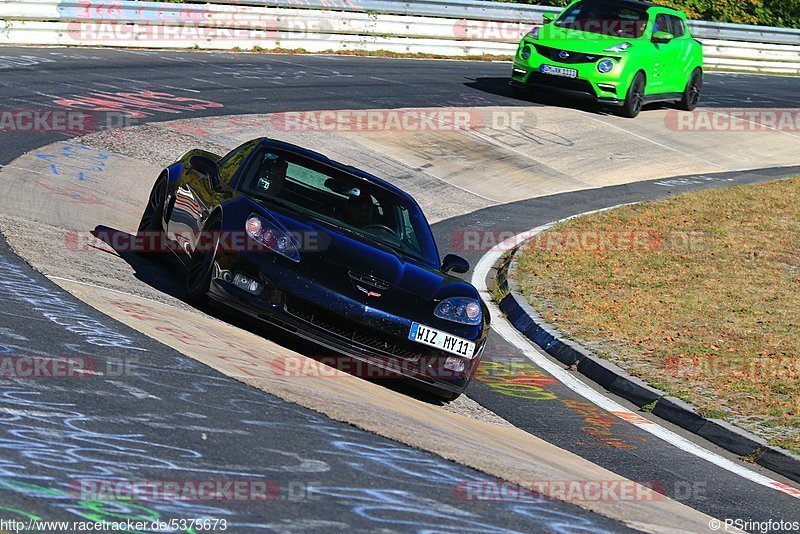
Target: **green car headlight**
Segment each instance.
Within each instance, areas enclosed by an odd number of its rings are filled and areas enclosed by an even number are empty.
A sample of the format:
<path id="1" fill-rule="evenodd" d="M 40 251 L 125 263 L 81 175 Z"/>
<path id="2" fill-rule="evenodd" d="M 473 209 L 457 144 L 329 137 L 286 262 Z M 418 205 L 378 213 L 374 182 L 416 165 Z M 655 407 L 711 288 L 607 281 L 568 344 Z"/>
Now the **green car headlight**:
<path id="1" fill-rule="evenodd" d="M 610 72 L 614 67 L 614 62 L 609 59 L 605 59 L 600 61 L 597 65 L 597 69 L 599 72 L 604 74 Z"/>
<path id="2" fill-rule="evenodd" d="M 522 49 L 520 53 L 521 57 L 526 60 L 529 59 L 532 53 L 531 47 L 529 45 L 525 45 Z"/>

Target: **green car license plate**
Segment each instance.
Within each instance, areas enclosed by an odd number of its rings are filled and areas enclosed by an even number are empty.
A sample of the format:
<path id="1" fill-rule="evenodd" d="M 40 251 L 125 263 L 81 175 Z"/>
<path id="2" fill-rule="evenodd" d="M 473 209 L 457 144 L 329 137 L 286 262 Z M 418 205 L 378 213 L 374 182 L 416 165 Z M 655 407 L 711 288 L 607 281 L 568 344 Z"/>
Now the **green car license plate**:
<path id="1" fill-rule="evenodd" d="M 547 65 L 541 65 L 541 73 L 557 76 L 571 78 L 577 78 L 579 72 L 575 69 L 571 69 L 562 67 Z"/>

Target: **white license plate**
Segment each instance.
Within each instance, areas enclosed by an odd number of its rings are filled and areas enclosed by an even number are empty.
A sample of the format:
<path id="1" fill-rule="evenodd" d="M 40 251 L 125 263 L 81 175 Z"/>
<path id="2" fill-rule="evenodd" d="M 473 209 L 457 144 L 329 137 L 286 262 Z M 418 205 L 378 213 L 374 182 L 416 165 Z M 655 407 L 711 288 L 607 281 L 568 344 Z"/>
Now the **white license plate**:
<path id="1" fill-rule="evenodd" d="M 575 69 L 571 69 L 562 67 L 546 65 L 541 65 L 541 73 L 564 77 L 571 78 L 577 78 L 579 72 Z"/>
<path id="2" fill-rule="evenodd" d="M 467 358 L 472 358 L 475 351 L 475 343 L 470 341 L 424 325 L 414 322 L 411 327 L 409 334 L 409 339 L 419 343 L 438 348 L 444 351 Z"/>

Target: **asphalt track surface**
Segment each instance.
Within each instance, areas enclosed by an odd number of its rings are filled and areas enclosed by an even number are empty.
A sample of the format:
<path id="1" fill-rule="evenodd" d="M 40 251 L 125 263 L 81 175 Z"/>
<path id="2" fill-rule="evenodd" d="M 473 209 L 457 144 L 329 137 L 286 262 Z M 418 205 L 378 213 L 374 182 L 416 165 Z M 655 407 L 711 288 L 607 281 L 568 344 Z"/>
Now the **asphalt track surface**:
<path id="1" fill-rule="evenodd" d="M 453 490 L 460 480 L 485 479 L 478 473 L 329 420 L 228 379 L 104 317 L 36 275 L 3 247 L 0 251 L 0 266 L 8 278 L 32 277 L 43 294 L 54 296 L 145 350 L 99 347 L 64 329 L 11 294 L 0 296 L 0 348 L 7 353 L 65 355 L 70 351 L 93 354 L 102 368 L 106 359 L 136 359 L 131 371 L 117 380 L 87 380 L 84 387 L 45 381 L 14 381 L 2 389 L 0 516 L 36 514 L 47 519 L 160 515 L 164 517 L 227 517 L 235 526 L 289 531 L 386 528 L 411 531 L 435 524 L 467 532 L 505 529 L 571 531 L 621 530 L 622 526 L 562 503 L 466 503 L 455 498 Z M 505 105 L 556 105 L 552 99 L 522 102 L 512 99 L 506 85 L 507 64 L 325 57 L 60 49 L 0 48 L 0 85 L 5 109 L 60 109 L 53 101 L 91 93 L 153 90 L 224 104 L 177 115 L 153 110 L 139 120 L 147 122 L 189 117 L 314 109 Z M 737 477 L 617 420 L 610 423 L 567 388 L 542 378 L 550 399 L 532 399 L 499 394 L 485 383 L 474 382 L 467 395 L 519 427 L 632 480 L 659 482 L 671 497 L 718 518 L 800 520 L 797 500 Z M 688 179 L 669 187 L 646 182 L 530 200 L 489 209 L 439 223 L 433 228 L 441 244 L 460 229 L 525 230 L 575 213 L 699 188 L 773 179 L 800 173 L 800 168 L 716 176 L 716 180 Z M 67 493 L 46 489 L 106 473 L 138 480 L 211 480 L 237 478 L 276 481 L 281 497 L 264 513 L 263 503 L 148 503 L 147 509 L 78 505 Z M 706 107 L 797 108 L 797 79 L 717 74 L 706 77 Z M 59 133 L 1 133 L 0 166 L 29 150 L 66 137 Z M 488 361 L 526 362 L 520 352 L 493 335 Z M 319 487 L 315 499 L 291 498 L 290 489 L 304 485 Z M 474 265 L 480 253 L 468 257 Z"/>
<path id="2" fill-rule="evenodd" d="M 79 354 L 93 358 L 96 370 L 106 373 L 105 378 L 5 380 L 0 396 L 0 518 L 27 521 L 34 516 L 46 520 L 127 520 L 206 518 L 226 520 L 229 531 L 323 532 L 350 531 L 354 532 L 439 530 L 447 532 L 526 532 L 536 525 L 546 531 L 593 532 L 628 531 L 624 526 L 564 503 L 540 502 L 471 503 L 460 499 L 457 489 L 469 481 L 492 481 L 485 475 L 329 419 L 228 378 L 109 319 L 56 288 L 45 278 L 33 272 L 1 245 L 0 266 L 4 279 L 24 284 L 42 300 L 39 305 L 21 307 L 20 299 L 7 293 L 0 297 L 3 352 L 16 355 L 59 356 Z M 102 502 L 102 495 L 127 491 L 120 485 L 97 486 L 91 481 L 110 480 L 155 484 L 169 481 L 239 482 L 256 501 L 164 502 L 154 490 L 149 499 L 130 504 Z M 97 321 L 94 337 L 68 332 L 51 321 L 70 322 L 67 315 L 85 322 Z M 97 346 L 97 336 L 103 336 L 105 346 Z"/>

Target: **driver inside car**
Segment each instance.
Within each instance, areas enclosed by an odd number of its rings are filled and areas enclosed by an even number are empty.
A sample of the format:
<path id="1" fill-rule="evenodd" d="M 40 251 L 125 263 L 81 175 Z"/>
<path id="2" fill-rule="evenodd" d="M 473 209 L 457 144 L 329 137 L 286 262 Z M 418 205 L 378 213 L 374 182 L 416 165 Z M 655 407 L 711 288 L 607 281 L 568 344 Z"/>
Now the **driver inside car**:
<path id="1" fill-rule="evenodd" d="M 345 221 L 352 226 L 359 228 L 364 228 L 374 223 L 375 219 L 375 206 L 371 197 L 368 193 L 363 193 L 358 196 L 352 197 L 348 200 L 345 210 Z"/>
<path id="2" fill-rule="evenodd" d="M 267 153 L 259 167 L 256 177 L 256 189 L 266 192 L 272 196 L 277 196 L 280 192 L 286 179 L 288 165 L 287 161 L 272 153 Z"/>

